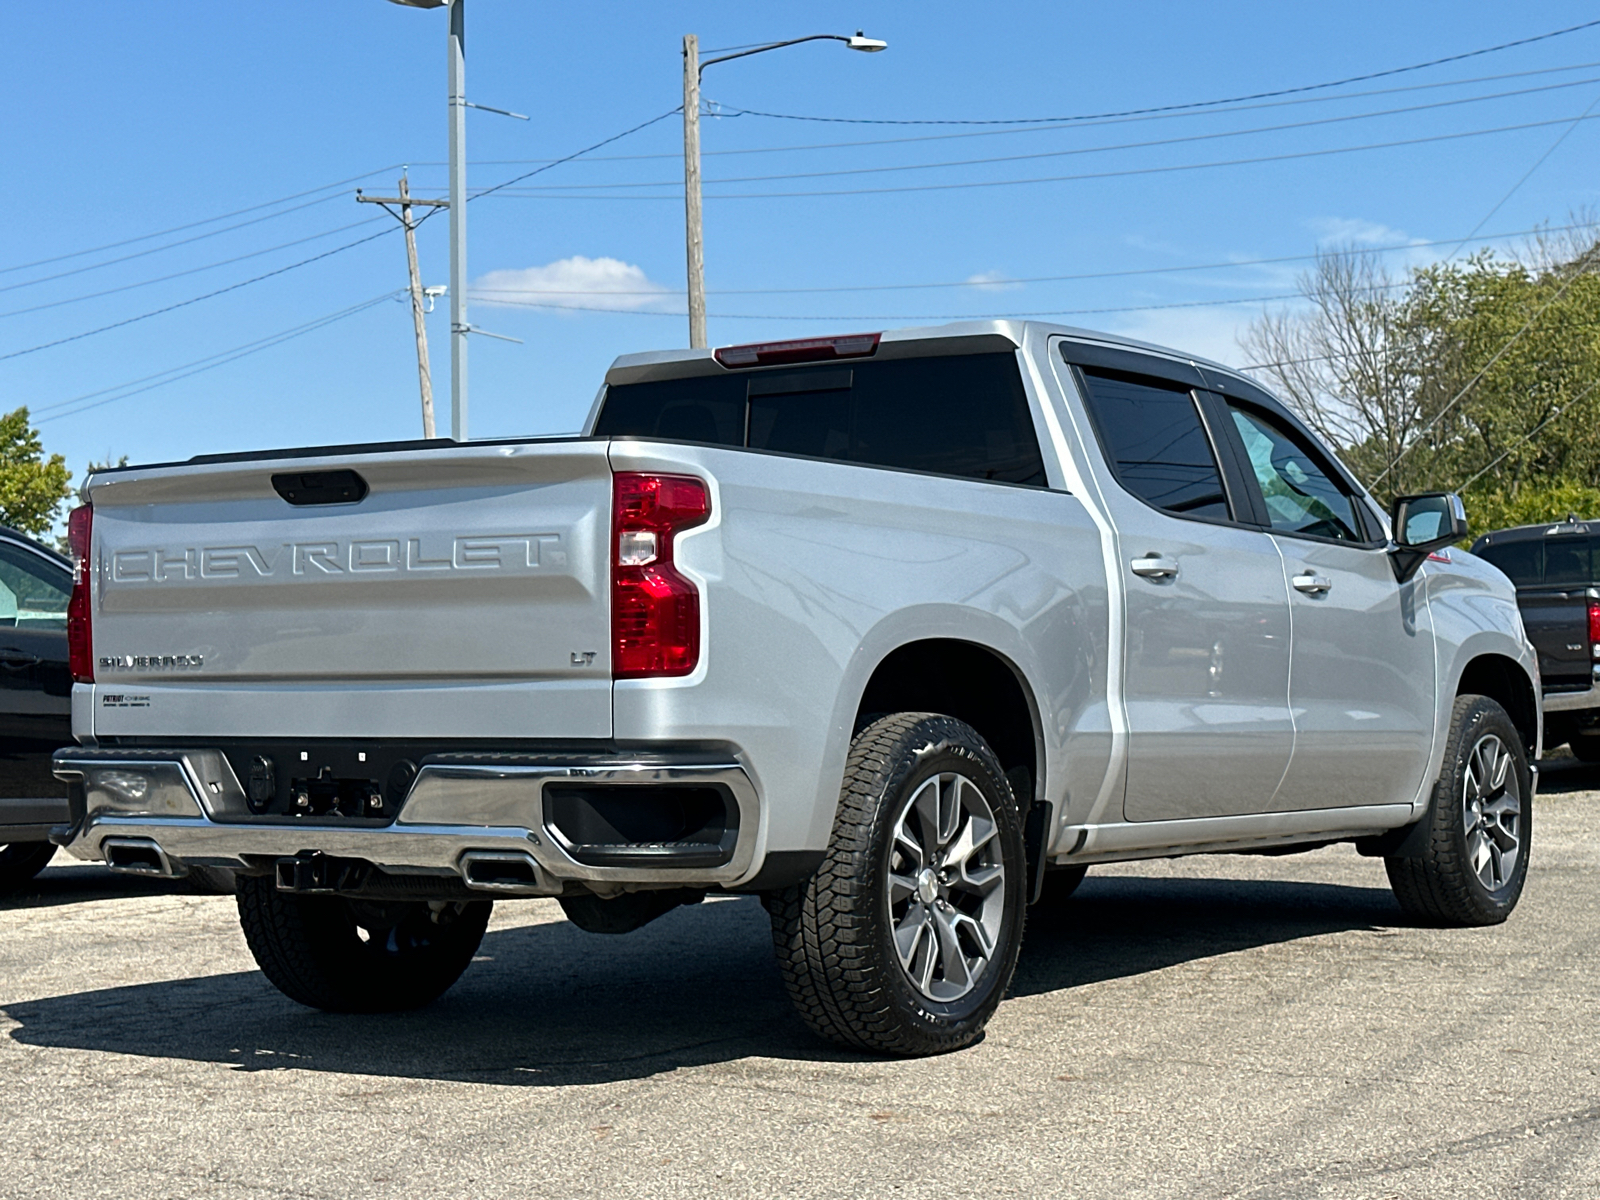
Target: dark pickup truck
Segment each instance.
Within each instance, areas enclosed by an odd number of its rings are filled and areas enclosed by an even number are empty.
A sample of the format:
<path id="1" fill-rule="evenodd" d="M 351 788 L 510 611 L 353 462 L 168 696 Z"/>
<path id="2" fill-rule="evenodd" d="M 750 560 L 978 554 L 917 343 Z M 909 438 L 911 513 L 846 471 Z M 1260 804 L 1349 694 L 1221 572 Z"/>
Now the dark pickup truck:
<path id="1" fill-rule="evenodd" d="M 1471 550 L 1503 571 L 1514 583 L 1526 631 L 1538 655 L 1544 698 L 1546 748 L 1568 743 L 1576 757 L 1587 762 L 1600 762 L 1600 521 L 1580 521 L 1574 514 L 1559 523 L 1523 526 L 1490 532 L 1477 540 Z"/>

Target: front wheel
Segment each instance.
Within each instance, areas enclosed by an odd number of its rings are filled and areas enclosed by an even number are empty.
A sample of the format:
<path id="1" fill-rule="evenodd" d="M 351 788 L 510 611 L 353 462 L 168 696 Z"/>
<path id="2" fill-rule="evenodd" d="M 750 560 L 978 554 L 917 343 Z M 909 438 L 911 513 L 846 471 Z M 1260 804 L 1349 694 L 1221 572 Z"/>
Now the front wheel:
<path id="1" fill-rule="evenodd" d="M 808 1026 L 829 1040 L 858 1049 L 901 1055 L 927 1055 L 958 1049 L 978 1040 L 1012 977 L 1021 944 L 1027 875 L 1021 822 L 1000 764 L 981 736 L 963 722 L 935 714 L 903 713 L 879 719 L 853 741 L 832 838 L 824 861 L 810 880 L 766 897 L 780 969 L 792 998 Z"/>
<path id="2" fill-rule="evenodd" d="M 334 896 L 304 896 L 279 891 L 271 876 L 240 876 L 237 881 L 237 900 L 245 939 L 262 972 L 283 994 L 309 1007 L 342 1012 L 383 1012 L 413 1009 L 431 1002 L 453 985 L 469 964 L 482 939 L 493 902 L 366 901 Z"/>
<path id="3" fill-rule="evenodd" d="M 1408 916 L 1433 924 L 1477 926 L 1503 923 L 1519 901 L 1526 880 L 1531 829 L 1532 774 L 1519 733 L 1501 705 L 1485 696 L 1465 695 L 1456 698 L 1442 772 L 1428 814 L 1423 818 L 1427 836 L 1417 857 L 1386 857 L 1385 864 L 1394 894 Z"/>

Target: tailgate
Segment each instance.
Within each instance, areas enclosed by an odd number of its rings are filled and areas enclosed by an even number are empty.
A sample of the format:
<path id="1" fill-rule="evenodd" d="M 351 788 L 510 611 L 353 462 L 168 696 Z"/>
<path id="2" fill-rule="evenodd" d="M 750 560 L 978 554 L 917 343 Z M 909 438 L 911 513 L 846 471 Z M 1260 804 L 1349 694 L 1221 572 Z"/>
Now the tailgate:
<path id="1" fill-rule="evenodd" d="M 1588 633 L 1588 596 L 1585 590 L 1528 589 L 1519 591 L 1518 600 L 1528 638 L 1537 651 L 1544 690 L 1586 690 L 1591 684 L 1591 654 Z"/>
<path id="2" fill-rule="evenodd" d="M 94 732 L 100 736 L 595 738 L 611 734 L 608 558 L 611 482 L 604 441 L 476 444 L 154 468 L 97 476 L 93 484 Z M 356 503 L 291 505 L 273 484 L 292 490 L 296 476 L 353 469 L 370 490 Z"/>

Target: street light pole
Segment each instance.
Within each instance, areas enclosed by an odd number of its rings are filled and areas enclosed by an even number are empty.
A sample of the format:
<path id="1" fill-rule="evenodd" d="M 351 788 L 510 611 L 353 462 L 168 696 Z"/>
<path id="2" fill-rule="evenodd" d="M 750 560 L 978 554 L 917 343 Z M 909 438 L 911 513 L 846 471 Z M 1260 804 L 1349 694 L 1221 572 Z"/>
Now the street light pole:
<path id="1" fill-rule="evenodd" d="M 700 62 L 697 34 L 686 34 L 683 41 L 684 69 L 684 97 L 683 102 L 688 312 L 691 348 L 707 348 L 704 266 L 699 121 L 701 75 L 707 66 L 809 41 L 832 40 L 843 42 L 850 49 L 871 53 L 887 49 L 883 40 L 866 38 L 859 29 L 854 36 L 832 35 L 814 35 L 772 43 Z M 463 0 L 453 0 L 458 6 Z"/>
<path id="2" fill-rule="evenodd" d="M 451 438 L 463 442 L 468 439 L 468 336 L 470 328 L 467 313 L 467 217 L 465 127 L 466 103 L 464 93 L 465 54 L 464 39 L 464 0 L 454 0 L 449 6 L 448 60 L 448 191 L 450 258 L 449 279 L 451 336 Z"/>

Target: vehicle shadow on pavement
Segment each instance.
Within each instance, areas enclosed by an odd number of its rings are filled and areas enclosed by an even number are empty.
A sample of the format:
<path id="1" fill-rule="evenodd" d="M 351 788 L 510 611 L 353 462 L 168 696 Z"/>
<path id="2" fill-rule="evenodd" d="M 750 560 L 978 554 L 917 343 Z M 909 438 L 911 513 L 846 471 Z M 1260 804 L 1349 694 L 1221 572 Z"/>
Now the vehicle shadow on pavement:
<path id="1" fill-rule="evenodd" d="M 9 1036 L 19 1044 L 226 1063 L 240 1070 L 306 1070 L 521 1086 L 569 1086 L 643 1078 L 682 1068 L 761 1057 L 824 1063 L 861 1060 L 811 1036 L 792 1011 L 772 959 L 766 916 L 750 897 L 678 910 L 639 932 L 603 939 L 562 921 L 491 931 L 474 965 L 450 993 L 420 1012 L 371 1016 L 335 1015 L 305 1010 L 282 997 L 255 971 L 107 988 L 17 1002 L 0 1009 L 16 1025 Z M 1287 882 L 1091 878 L 1077 898 L 1031 922 L 1012 994 L 1026 995 L 1079 987 L 1193 960 L 1330 932 L 1397 924 L 1399 913 L 1385 890 Z"/>
<path id="2" fill-rule="evenodd" d="M 1568 755 L 1557 757 L 1548 757 L 1540 762 L 1538 796 L 1550 796 L 1600 790 L 1600 765 L 1585 763 Z"/>
<path id="3" fill-rule="evenodd" d="M 0 911 L 30 908 L 46 908 L 92 901 L 174 894 L 194 894 L 195 890 L 182 880 L 153 879 L 115 873 L 99 865 L 75 862 L 59 852 L 57 862 L 15 891 L 0 894 Z"/>
<path id="4" fill-rule="evenodd" d="M 1199 878 L 1156 879 L 1122 876 L 1097 878 L 1092 871 L 1079 890 L 1068 901 L 1031 908 L 1023 949 L 1010 994 L 1033 995 L 1146 973 L 1186 962 L 1332 933 L 1395 927 L 1407 923 L 1389 889 L 1288 881 Z"/>

